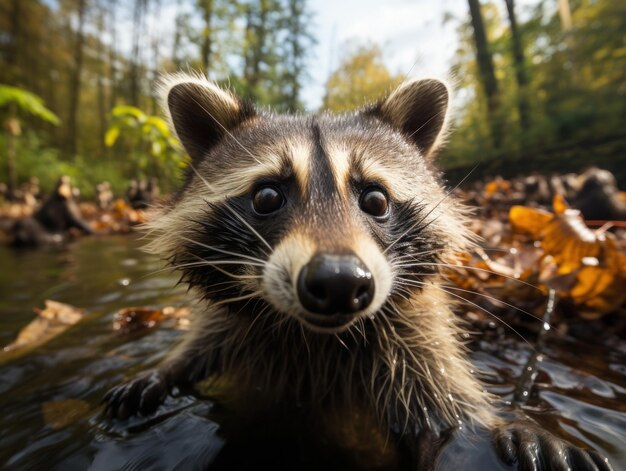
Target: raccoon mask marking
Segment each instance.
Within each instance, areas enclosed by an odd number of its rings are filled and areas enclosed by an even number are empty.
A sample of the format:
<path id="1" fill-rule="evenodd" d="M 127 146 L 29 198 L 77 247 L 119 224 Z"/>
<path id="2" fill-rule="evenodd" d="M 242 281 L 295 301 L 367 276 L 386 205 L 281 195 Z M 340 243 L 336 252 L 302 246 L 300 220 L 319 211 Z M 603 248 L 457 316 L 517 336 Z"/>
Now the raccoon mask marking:
<path id="1" fill-rule="evenodd" d="M 194 163 L 185 187 L 172 208 L 150 225 L 155 237 L 151 249 L 167 257 L 182 270 L 183 277 L 206 301 L 227 303 L 238 310 L 245 299 L 289 317 L 318 332 L 337 333 L 378 313 L 391 299 L 398 302 L 410 295 L 396 280 L 398 276 L 418 283 L 436 271 L 431 264 L 465 244 L 462 216 L 447 200 L 428 162 L 444 123 L 448 100 L 447 88 L 440 82 L 429 80 L 407 83 L 385 101 L 362 112 L 338 117 L 323 114 L 315 117 L 281 116 L 258 112 L 229 93 L 205 81 L 180 76 L 163 84 L 171 121 Z"/>

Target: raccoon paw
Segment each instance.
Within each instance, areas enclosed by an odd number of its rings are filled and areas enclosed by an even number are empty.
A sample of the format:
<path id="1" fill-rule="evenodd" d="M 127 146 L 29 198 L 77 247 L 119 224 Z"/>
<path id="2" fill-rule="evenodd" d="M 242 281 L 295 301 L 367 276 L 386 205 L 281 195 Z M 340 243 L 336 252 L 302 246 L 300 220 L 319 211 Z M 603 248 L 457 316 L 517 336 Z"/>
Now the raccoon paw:
<path id="1" fill-rule="evenodd" d="M 102 401 L 105 405 L 104 414 L 110 417 L 124 420 L 133 415 L 140 414 L 146 416 L 154 412 L 165 399 L 168 393 L 168 386 L 166 380 L 160 372 L 156 371 L 151 371 L 136 378 L 127 383 L 117 386 L 108 391 Z"/>
<path id="2" fill-rule="evenodd" d="M 584 450 L 555 437 L 549 433 L 530 424 L 520 423 L 508 425 L 497 430 L 494 435 L 495 448 L 501 459 L 508 465 L 517 465 L 517 469 L 523 471 L 538 471 L 542 470 L 551 471 L 613 471 L 608 461 L 593 450 Z"/>

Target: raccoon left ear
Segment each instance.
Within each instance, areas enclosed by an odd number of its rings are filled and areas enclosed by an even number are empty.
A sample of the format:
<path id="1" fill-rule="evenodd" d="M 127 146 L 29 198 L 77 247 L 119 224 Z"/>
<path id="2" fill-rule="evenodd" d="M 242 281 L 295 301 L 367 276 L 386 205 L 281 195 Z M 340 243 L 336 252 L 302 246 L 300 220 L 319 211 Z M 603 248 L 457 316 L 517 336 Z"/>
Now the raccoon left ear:
<path id="1" fill-rule="evenodd" d="M 434 151 L 437 140 L 443 130 L 448 109 L 449 99 L 448 87 L 442 82 L 436 79 L 422 79 L 403 83 L 384 100 L 374 107 L 371 112 L 400 131 L 419 148 L 424 155 L 429 155 Z"/>
<path id="2" fill-rule="evenodd" d="M 207 154 L 210 149 L 235 128 L 254 115 L 253 108 L 228 91 L 203 78 L 179 74 L 162 79 L 162 95 L 173 126 L 185 149 L 194 162 L 201 160 Z"/>

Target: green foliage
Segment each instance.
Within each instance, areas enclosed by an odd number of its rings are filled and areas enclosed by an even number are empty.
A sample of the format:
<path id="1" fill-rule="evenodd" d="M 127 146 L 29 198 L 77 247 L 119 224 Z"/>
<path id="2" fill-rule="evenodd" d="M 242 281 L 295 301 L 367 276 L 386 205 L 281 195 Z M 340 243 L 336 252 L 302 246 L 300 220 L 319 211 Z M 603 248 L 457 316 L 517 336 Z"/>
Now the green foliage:
<path id="1" fill-rule="evenodd" d="M 77 156 L 69 160 L 65 159 L 59 149 L 46 146 L 42 135 L 31 131 L 23 134 L 17 145 L 17 154 L 19 158 L 19 165 L 17 169 L 17 174 L 19 182 L 27 182 L 33 175 L 39 179 L 41 189 L 45 192 L 49 192 L 53 190 L 60 175 L 67 175 L 72 177 L 72 184 L 80 189 L 83 199 L 92 199 L 95 195 L 96 185 L 104 181 L 110 182 L 114 192 L 119 195 L 123 194 L 128 185 L 128 177 L 122 173 L 122 169 L 107 158 L 99 159 L 92 159 L 85 156 Z M 0 181 L 6 181 L 6 171 L 3 165 L 0 165 Z M 0 148 L 4 148 L 6 144 L 6 136 L 0 133 Z"/>
<path id="2" fill-rule="evenodd" d="M 401 83 L 404 77 L 400 75 L 392 75 L 384 64 L 382 50 L 374 44 L 352 46 L 342 60 L 339 66 L 330 76 L 326 85 L 326 92 L 323 103 L 324 108 L 331 111 L 345 111 L 357 108 L 379 99 L 386 93 Z"/>
<path id="3" fill-rule="evenodd" d="M 573 28 L 567 31 L 561 23 L 557 0 L 544 0 L 524 9 L 518 4 L 518 24 L 526 59 L 524 67 L 528 82 L 525 90 L 520 90 L 515 79 L 515 66 L 511 50 L 511 32 L 502 2 L 489 1 L 482 4 L 482 11 L 499 86 L 499 119 L 504 130 L 500 149 L 494 149 L 490 142 L 486 96 L 481 88 L 469 20 L 459 26 L 460 42 L 452 69 L 458 81 L 457 103 L 452 138 L 442 157 L 446 166 L 469 166 L 478 161 L 494 161 L 506 168 L 506 161 L 550 159 L 550 168 L 559 167 L 558 158 L 567 166 L 574 161 L 578 162 L 576 170 L 593 163 L 606 148 L 603 143 L 626 138 L 623 122 L 626 116 L 626 47 L 624 41 L 626 18 L 623 2 L 608 0 L 589 0 L 571 1 Z M 521 96 L 525 99 L 529 110 L 527 130 L 521 126 L 518 104 Z M 618 171 L 617 165 L 607 167 Z"/>
<path id="4" fill-rule="evenodd" d="M 163 180 L 167 184 L 176 181 L 179 171 L 187 165 L 187 159 L 177 139 L 171 134 L 166 122 L 158 116 L 151 116 L 136 107 L 125 105 L 119 105 L 112 110 L 110 118 L 110 125 L 104 136 L 105 145 L 110 148 L 116 147 L 117 153 L 128 157 L 125 164 L 120 163 L 129 178 L 145 178 L 155 176 Z"/>
<path id="5" fill-rule="evenodd" d="M 24 89 L 3 84 L 0 84 L 0 109 L 6 109 L 14 105 L 17 111 L 40 119 L 48 123 L 56 125 L 60 124 L 59 118 L 51 111 L 45 107 L 42 98 Z"/>

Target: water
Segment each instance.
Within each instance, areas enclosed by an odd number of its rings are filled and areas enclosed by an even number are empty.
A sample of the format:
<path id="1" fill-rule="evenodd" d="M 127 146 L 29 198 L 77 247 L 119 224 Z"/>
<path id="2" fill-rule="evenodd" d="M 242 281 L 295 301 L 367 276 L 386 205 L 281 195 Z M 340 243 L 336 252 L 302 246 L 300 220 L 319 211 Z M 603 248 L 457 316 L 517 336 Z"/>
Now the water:
<path id="1" fill-rule="evenodd" d="M 84 320 L 32 352 L 0 368 L 0 468 L 23 470 L 42 469 L 72 470 L 77 469 L 201 469 L 211 465 L 213 469 L 262 469 L 263 464 L 286 469 L 386 469 L 385 457 L 364 449 L 352 454 L 338 449 L 311 430 L 298 430 L 298 419 L 280 420 L 272 414 L 234 419 L 224 406 L 192 396 L 169 399 L 154 417 L 133 419 L 111 425 L 99 417 L 99 403 L 105 391 L 130 376 L 158 363 L 182 334 L 171 323 L 134 335 L 119 335 L 112 330 L 112 319 L 118 309 L 131 306 L 185 305 L 185 288 L 175 286 L 177 277 L 167 272 L 144 276 L 161 268 L 161 262 L 139 251 L 140 241 L 125 237 L 85 238 L 61 250 L 16 252 L 0 246 L 0 344 L 7 345 L 34 316 L 32 308 L 52 298 L 87 310 Z M 550 337 L 537 373 L 536 385 L 522 411 L 550 431 L 579 445 L 594 448 L 609 457 L 615 469 L 626 469 L 626 342 L 605 337 L 593 344 L 570 338 Z M 512 401 L 515 384 L 532 352 L 529 346 L 513 336 L 496 335 L 494 331 L 486 331 L 473 344 L 473 358 L 490 390 L 506 401 Z M 445 447 L 437 469 L 508 469 L 493 455 L 487 435 L 469 437 L 458 432 Z"/>

